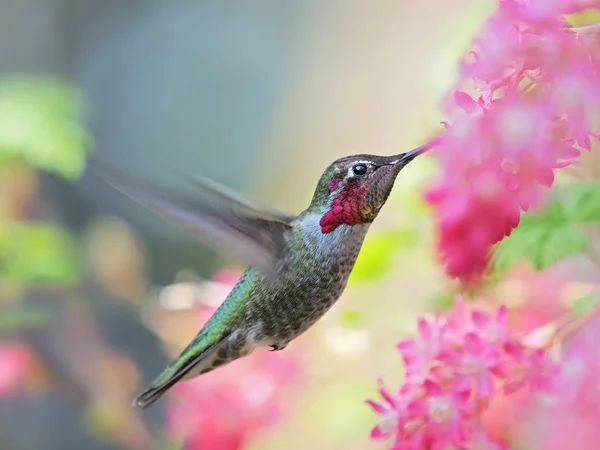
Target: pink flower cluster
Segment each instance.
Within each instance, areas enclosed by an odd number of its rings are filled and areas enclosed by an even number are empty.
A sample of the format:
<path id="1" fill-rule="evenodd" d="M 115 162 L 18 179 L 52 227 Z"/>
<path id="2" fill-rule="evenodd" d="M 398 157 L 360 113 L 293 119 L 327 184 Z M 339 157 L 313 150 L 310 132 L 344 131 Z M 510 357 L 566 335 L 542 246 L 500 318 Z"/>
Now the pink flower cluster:
<path id="1" fill-rule="evenodd" d="M 30 371 L 34 362 L 32 353 L 27 345 L 19 342 L 12 342 L 0 344 L 0 397 L 8 397 L 15 394 L 18 390 L 28 372 Z"/>
<path id="2" fill-rule="evenodd" d="M 268 355 L 264 352 L 236 361 L 219 370 L 182 383 L 174 388 L 168 412 L 168 429 L 173 436 L 185 439 L 185 450 L 238 450 L 246 447 L 250 441 L 277 423 L 286 411 L 284 407 L 289 391 L 285 389 L 298 378 L 298 368 L 290 357 Z"/>
<path id="3" fill-rule="evenodd" d="M 440 221 L 439 252 L 448 274 L 468 283 L 478 281 L 487 267 L 493 244 L 507 236 L 518 225 L 521 210 L 526 211 L 541 200 L 540 186 L 550 187 L 554 181 L 554 170 L 569 165 L 580 153 L 580 149 L 591 150 L 590 137 L 600 137 L 589 129 L 590 110 L 600 104 L 600 28 L 573 29 L 565 19 L 565 15 L 593 7 L 600 8 L 599 0 L 500 0 L 497 12 L 488 20 L 480 34 L 474 41 L 474 48 L 460 65 L 460 81 L 449 99 L 448 109 L 451 123 L 444 123 L 448 131 L 437 141 L 436 154 L 444 168 L 441 179 L 426 195 L 427 201 L 434 206 Z M 476 100 L 462 89 L 477 90 Z"/>
<path id="4" fill-rule="evenodd" d="M 367 401 L 376 413 L 381 416 L 381 421 L 373 430 L 371 436 L 375 439 L 387 439 L 395 435 L 394 450 L 441 450 L 449 448 L 500 450 L 508 447 L 489 436 L 484 424 L 484 416 L 496 394 L 509 395 L 529 385 L 535 392 L 546 388 L 551 375 L 557 370 L 544 350 L 528 347 L 509 333 L 506 307 L 500 307 L 495 317 L 480 311 L 469 311 L 460 301 L 455 311 L 447 317 L 436 316 L 430 322 L 422 318 L 419 322 L 419 338 L 399 342 L 398 347 L 406 367 L 406 380 L 397 393 L 392 393 L 382 386 L 379 391 L 383 402 Z"/>
<path id="5" fill-rule="evenodd" d="M 253 354 L 222 367 L 217 370 L 179 384 L 173 388 L 168 408 L 167 423 L 169 434 L 178 439 L 183 438 L 185 450 L 238 450 L 246 447 L 250 441 L 278 422 L 286 411 L 285 406 L 289 399 L 289 386 L 301 381 L 301 372 L 293 353 L 287 352 L 275 356 L 266 351 L 258 351 Z M 212 279 L 232 287 L 239 277 L 240 273 L 221 272 Z M 202 304 L 200 310 L 200 322 L 205 323 L 214 311 L 215 307 Z"/>

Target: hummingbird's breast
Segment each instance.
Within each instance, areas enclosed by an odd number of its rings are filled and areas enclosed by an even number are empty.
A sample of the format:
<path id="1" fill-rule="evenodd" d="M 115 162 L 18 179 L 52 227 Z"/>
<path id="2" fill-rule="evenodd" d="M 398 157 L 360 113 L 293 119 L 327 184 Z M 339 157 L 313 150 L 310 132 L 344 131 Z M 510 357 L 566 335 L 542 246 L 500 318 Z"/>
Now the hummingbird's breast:
<path id="1" fill-rule="evenodd" d="M 323 234 L 319 222 L 321 215 L 316 214 L 312 216 L 300 216 L 288 240 L 285 256 L 276 278 L 264 279 L 257 283 L 249 301 L 247 313 L 247 324 L 253 328 L 254 338 L 258 341 L 286 344 L 307 329 L 326 313 L 340 296 L 345 288 L 370 224 L 342 225 L 331 233 Z"/>

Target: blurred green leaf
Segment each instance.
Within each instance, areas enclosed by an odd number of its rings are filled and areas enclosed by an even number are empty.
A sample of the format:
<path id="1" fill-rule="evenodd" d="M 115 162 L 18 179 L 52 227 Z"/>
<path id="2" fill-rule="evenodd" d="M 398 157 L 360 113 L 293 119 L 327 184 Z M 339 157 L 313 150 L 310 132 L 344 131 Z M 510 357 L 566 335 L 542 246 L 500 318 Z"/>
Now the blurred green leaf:
<path id="1" fill-rule="evenodd" d="M 507 269 L 519 259 L 525 257 L 539 270 L 543 269 L 568 256 L 584 252 L 588 246 L 588 240 L 586 234 L 568 214 L 564 207 L 555 201 L 546 206 L 541 212 L 524 214 L 518 228 L 514 230 L 511 236 L 503 240 L 496 248 L 494 256 L 494 265 L 496 270 L 502 272 Z"/>
<path id="2" fill-rule="evenodd" d="M 571 26 L 575 27 L 580 27 L 588 25 L 597 24 L 600 20 L 600 12 L 594 9 L 587 9 L 578 13 L 570 14 L 566 15 L 566 19 Z"/>
<path id="3" fill-rule="evenodd" d="M 0 232 L 0 262 L 4 277 L 19 282 L 28 282 L 43 281 L 59 283 L 74 283 L 79 279 L 80 269 L 76 246 L 67 233 L 56 226 L 50 224 L 36 223 L 15 223 L 6 224 Z"/>
<path id="4" fill-rule="evenodd" d="M 84 167 L 86 150 L 90 142 L 89 137 L 79 121 L 81 106 L 80 98 L 67 84 L 55 78 L 37 77 L 0 78 L 0 158 L 4 160 L 23 159 L 34 167 L 54 172 L 68 178 L 74 178 L 80 175 Z"/>
<path id="5" fill-rule="evenodd" d="M 566 214 L 574 221 L 579 222 L 600 222 L 600 184 L 595 182 L 575 183 L 568 186 L 563 189 L 563 195 Z"/>
<path id="6" fill-rule="evenodd" d="M 450 291 L 446 291 L 437 294 L 432 297 L 429 302 L 432 308 L 436 311 L 446 311 L 453 307 L 455 302 L 456 294 Z"/>
<path id="7" fill-rule="evenodd" d="M 0 331 L 13 331 L 20 330 L 24 328 L 31 328 L 40 326 L 46 323 L 48 319 L 48 315 L 46 311 L 39 308 L 30 308 L 26 309 L 18 308 L 0 308 Z"/>
<path id="8" fill-rule="evenodd" d="M 600 300 L 600 291 L 596 290 L 589 294 L 579 298 L 575 300 L 572 304 L 571 309 L 574 315 L 578 316 L 582 316 L 592 311 L 595 306 L 597 306 Z"/>
<path id="9" fill-rule="evenodd" d="M 394 255 L 404 247 L 411 245 L 415 240 L 415 233 L 410 230 L 400 230 L 396 231 L 384 232 L 368 237 L 365 242 L 358 257 L 350 278 L 349 282 L 356 283 L 372 282 L 384 274 L 387 269 L 392 266 Z"/>
<path id="10" fill-rule="evenodd" d="M 342 326 L 350 328 L 355 328 L 359 327 L 365 323 L 364 319 L 360 312 L 353 310 L 343 310 L 340 315 L 340 322 Z"/>
<path id="11" fill-rule="evenodd" d="M 588 239 L 584 231 L 575 224 L 570 223 L 555 228 L 547 232 L 544 242 L 540 242 L 540 247 L 529 255 L 534 265 L 538 270 L 549 266 L 564 258 L 583 252 L 588 248 Z"/>

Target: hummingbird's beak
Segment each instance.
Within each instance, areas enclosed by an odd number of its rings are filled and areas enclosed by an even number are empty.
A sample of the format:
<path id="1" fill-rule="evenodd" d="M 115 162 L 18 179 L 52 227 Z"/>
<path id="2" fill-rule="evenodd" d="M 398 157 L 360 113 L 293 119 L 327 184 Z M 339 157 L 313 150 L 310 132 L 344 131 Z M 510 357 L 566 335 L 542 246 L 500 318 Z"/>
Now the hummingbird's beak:
<path id="1" fill-rule="evenodd" d="M 416 148 L 407 152 L 396 156 L 389 164 L 392 165 L 401 165 L 403 166 L 407 164 L 411 161 L 416 157 L 424 153 L 429 150 L 433 146 L 429 143 L 422 146 Z"/>

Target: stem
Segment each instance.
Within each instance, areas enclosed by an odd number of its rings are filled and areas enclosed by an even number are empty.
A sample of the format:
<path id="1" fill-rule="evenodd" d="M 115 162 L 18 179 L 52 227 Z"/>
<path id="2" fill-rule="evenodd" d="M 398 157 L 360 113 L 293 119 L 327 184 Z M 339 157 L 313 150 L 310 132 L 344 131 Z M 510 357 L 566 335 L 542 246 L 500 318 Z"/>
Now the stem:
<path id="1" fill-rule="evenodd" d="M 545 347 L 550 348 L 559 343 L 564 342 L 574 334 L 590 322 L 596 315 L 600 313 L 600 302 L 594 308 L 582 317 L 568 318 L 563 319 L 562 324 L 558 326 L 553 336 Z"/>

